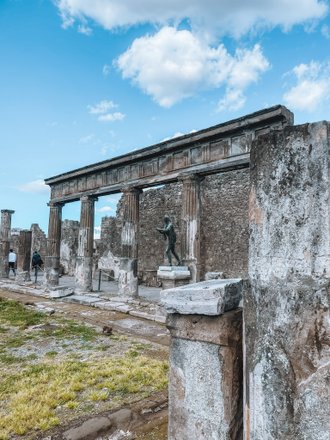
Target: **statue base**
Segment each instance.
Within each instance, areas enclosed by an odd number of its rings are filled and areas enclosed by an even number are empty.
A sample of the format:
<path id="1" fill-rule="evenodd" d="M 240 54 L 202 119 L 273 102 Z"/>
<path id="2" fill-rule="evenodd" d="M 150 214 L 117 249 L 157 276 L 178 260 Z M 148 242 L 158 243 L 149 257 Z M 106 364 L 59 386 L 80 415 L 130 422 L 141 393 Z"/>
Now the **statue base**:
<path id="1" fill-rule="evenodd" d="M 187 266 L 160 266 L 157 272 L 157 276 L 158 280 L 162 283 L 162 289 L 168 289 L 178 287 L 184 285 L 189 284 L 191 278 L 191 274 Z"/>

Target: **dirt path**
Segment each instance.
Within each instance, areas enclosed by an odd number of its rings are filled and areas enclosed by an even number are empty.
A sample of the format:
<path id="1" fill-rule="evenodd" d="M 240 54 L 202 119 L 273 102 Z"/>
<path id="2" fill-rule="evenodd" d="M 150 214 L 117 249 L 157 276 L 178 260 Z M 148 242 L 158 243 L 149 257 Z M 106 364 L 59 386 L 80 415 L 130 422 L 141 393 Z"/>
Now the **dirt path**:
<path id="1" fill-rule="evenodd" d="M 133 317 L 122 313 L 99 309 L 89 306 L 66 302 L 65 300 L 50 300 L 33 296 L 33 295 L 17 293 L 1 289 L 0 294 L 0 298 L 12 299 L 25 304 L 51 308 L 57 313 L 61 313 L 65 317 L 77 319 L 82 321 L 99 327 L 110 326 L 113 330 L 127 335 L 141 337 L 152 342 L 158 343 L 165 346 L 169 346 L 169 333 L 165 325 L 140 318 Z"/>

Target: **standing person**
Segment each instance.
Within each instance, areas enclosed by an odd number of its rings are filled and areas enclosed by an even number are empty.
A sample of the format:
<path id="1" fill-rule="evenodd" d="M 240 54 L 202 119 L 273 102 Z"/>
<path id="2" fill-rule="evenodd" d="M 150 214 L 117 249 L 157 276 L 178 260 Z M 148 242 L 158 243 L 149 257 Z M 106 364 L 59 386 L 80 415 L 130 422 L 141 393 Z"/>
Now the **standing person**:
<path id="1" fill-rule="evenodd" d="M 168 245 L 166 250 L 166 254 L 168 259 L 169 265 L 172 266 L 172 255 L 176 258 L 179 267 L 181 264 L 181 262 L 179 257 L 175 250 L 176 236 L 173 225 L 168 215 L 164 215 L 164 227 L 162 228 L 157 228 L 158 231 L 165 236 L 168 240 Z"/>
<path id="2" fill-rule="evenodd" d="M 32 269 L 36 268 L 36 267 L 40 268 L 43 263 L 43 262 L 40 255 L 37 250 L 35 250 L 32 257 Z"/>
<path id="3" fill-rule="evenodd" d="M 12 249 L 9 250 L 8 259 L 9 266 L 8 277 L 10 273 L 10 270 L 12 270 L 14 274 L 15 277 L 16 275 L 16 266 L 17 258 L 16 254 Z"/>

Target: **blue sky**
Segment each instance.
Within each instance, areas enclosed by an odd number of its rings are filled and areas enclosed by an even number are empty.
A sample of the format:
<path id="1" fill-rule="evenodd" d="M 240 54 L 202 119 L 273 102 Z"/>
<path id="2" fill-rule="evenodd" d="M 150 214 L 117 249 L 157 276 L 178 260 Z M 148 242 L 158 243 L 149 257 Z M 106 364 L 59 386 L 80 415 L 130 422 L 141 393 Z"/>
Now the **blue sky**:
<path id="1" fill-rule="evenodd" d="M 30 228 L 31 223 L 38 223 L 47 233 L 49 190 L 42 182 L 45 178 L 159 142 L 167 138 L 201 129 L 277 104 L 284 104 L 295 113 L 295 124 L 330 119 L 330 36 L 329 1 L 314 0 L 158 0 L 0 0 L 0 125 L 1 129 L 0 208 L 16 210 L 11 223 L 13 227 Z M 101 216 L 115 214 L 117 198 L 101 197 L 96 206 L 96 226 L 100 224 Z M 63 207 L 63 218 L 79 219 L 79 202 Z"/>

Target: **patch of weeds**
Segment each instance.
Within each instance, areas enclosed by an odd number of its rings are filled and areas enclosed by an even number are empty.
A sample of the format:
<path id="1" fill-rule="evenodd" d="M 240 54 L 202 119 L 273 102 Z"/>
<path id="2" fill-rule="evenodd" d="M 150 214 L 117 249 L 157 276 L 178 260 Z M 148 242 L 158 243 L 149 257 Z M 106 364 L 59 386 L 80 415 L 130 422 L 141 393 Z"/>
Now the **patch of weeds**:
<path id="1" fill-rule="evenodd" d="M 111 408 L 115 403 L 122 405 L 130 401 L 135 394 L 146 396 L 157 390 L 164 389 L 167 385 L 167 362 L 147 358 L 140 355 L 133 358 L 127 354 L 122 357 L 111 357 L 86 361 L 72 360 L 31 365 L 22 369 L 18 373 L 6 372 L 0 378 L 0 438 L 5 439 L 15 435 L 24 435 L 38 430 L 44 431 L 60 423 L 58 416 L 60 408 L 64 406 L 74 414 L 75 409 L 79 406 L 79 414 L 88 407 L 93 409 L 93 402 L 99 401 Z"/>
<path id="2" fill-rule="evenodd" d="M 26 359 L 24 358 L 15 356 L 10 354 L 4 353 L 0 353 L 0 363 L 7 365 L 12 365 L 18 363 L 24 362 Z"/>
<path id="3" fill-rule="evenodd" d="M 48 336 L 54 336 L 60 339 L 79 338 L 85 341 L 94 341 L 98 335 L 98 333 L 95 328 L 70 320 L 66 319 L 59 319 L 59 321 L 62 325 L 53 329 L 47 329 L 43 332 Z"/>
<path id="4" fill-rule="evenodd" d="M 49 351 L 45 353 L 45 356 L 51 358 L 53 358 L 57 356 L 58 354 L 58 352 L 53 350 L 54 351 Z"/>
<path id="5" fill-rule="evenodd" d="M 7 324 L 24 329 L 30 326 L 39 324 L 44 323 L 47 318 L 42 313 L 25 308 L 23 305 L 16 301 L 4 299 L 0 298 L 0 324 Z"/>

